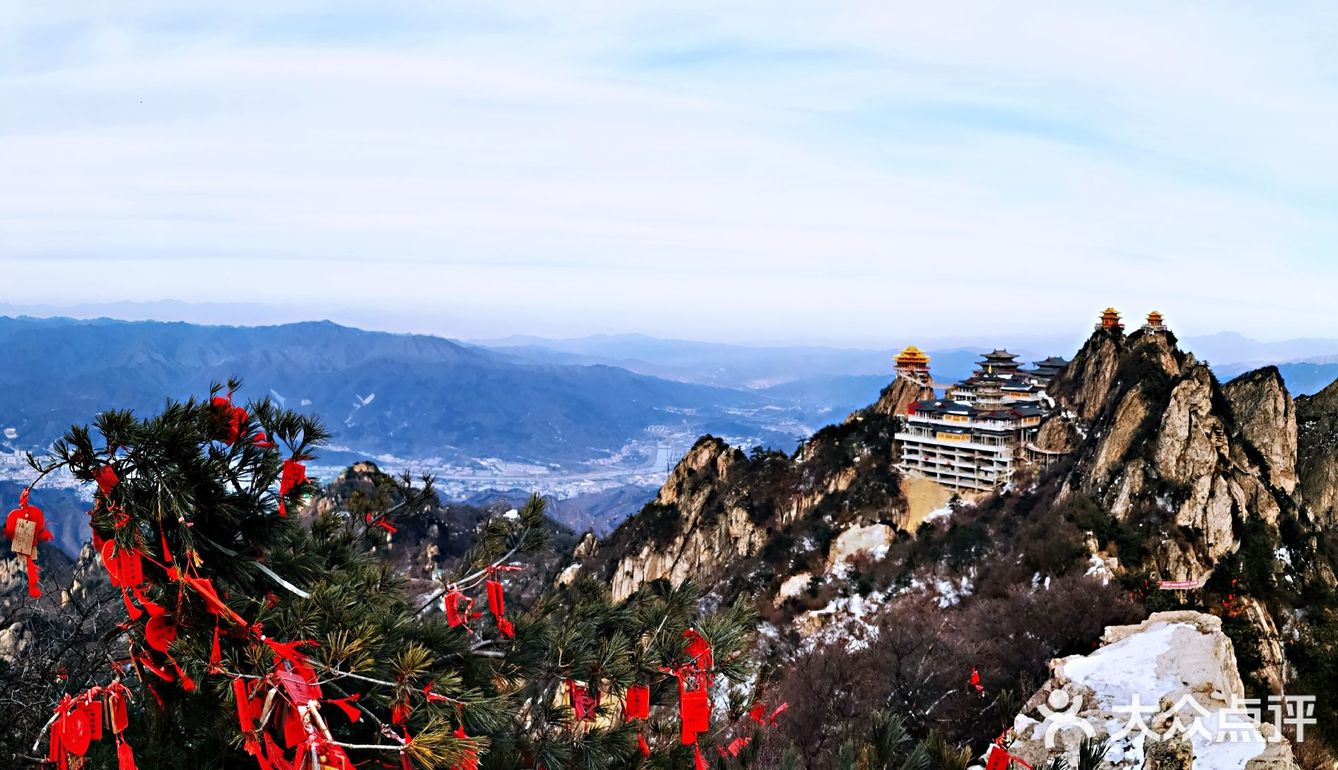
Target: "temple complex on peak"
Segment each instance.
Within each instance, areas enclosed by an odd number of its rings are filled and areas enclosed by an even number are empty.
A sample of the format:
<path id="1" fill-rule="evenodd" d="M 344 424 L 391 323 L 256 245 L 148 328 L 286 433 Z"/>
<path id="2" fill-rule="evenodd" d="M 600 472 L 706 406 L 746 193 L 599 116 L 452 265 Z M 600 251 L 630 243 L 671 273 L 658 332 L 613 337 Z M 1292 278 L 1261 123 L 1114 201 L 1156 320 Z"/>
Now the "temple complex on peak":
<path id="1" fill-rule="evenodd" d="M 1056 406 L 1046 391 L 1055 375 L 1070 362 L 1054 356 L 1035 362 L 1030 370 L 1022 367 L 1013 353 L 1001 348 L 984 354 L 971 376 L 946 388 L 942 398 L 912 402 L 900 419 L 894 439 L 900 452 L 899 468 L 908 476 L 927 478 L 952 489 L 976 492 L 990 491 L 1007 482 L 1022 465 L 1046 466 L 1060 453 L 1043 451 L 1034 444 L 1042 422 Z M 932 385 L 929 373 L 929 357 L 912 345 L 895 358 L 897 376 Z M 1100 314 L 1097 330 L 1124 330 L 1119 311 L 1107 308 Z M 1143 332 L 1160 333 L 1167 331 L 1162 314 L 1154 310 L 1147 317 Z"/>
<path id="2" fill-rule="evenodd" d="M 1041 372 L 1022 370 L 1015 354 L 1001 348 L 984 354 L 971 376 L 947 389 L 943 399 L 917 401 L 910 405 L 895 435 L 901 454 L 899 467 L 908 475 L 929 478 L 948 488 L 985 492 L 1005 482 L 1024 458 L 1026 446 L 1035 438 L 1041 421 L 1051 407 L 1043 386 L 1062 363 L 1062 359 L 1047 359 L 1054 367 Z M 898 356 L 898 376 L 902 372 Z"/>

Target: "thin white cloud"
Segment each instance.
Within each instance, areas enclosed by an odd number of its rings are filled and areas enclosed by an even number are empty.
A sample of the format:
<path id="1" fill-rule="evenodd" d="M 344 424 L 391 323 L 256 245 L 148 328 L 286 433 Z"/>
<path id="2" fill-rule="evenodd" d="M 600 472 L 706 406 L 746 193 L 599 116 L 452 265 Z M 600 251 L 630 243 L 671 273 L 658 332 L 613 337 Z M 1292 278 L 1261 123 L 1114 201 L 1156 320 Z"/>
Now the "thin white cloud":
<path id="1" fill-rule="evenodd" d="M 425 317 L 471 318 L 470 333 L 636 331 L 721 338 L 858 337 L 1081 323 L 1108 302 L 1160 306 L 1192 327 L 1338 334 L 1318 288 L 1333 279 L 1335 142 L 1325 133 L 1337 117 L 1326 10 L 1276 20 L 1266 9 L 973 3 L 942 11 L 920 4 L 677 3 L 672 6 L 487 4 L 474 7 L 404 3 L 364 30 L 352 6 L 234 4 L 226 14 L 184 16 L 172 5 L 137 1 L 87 16 L 79 3 L 0 11 L 0 42 L 45 56 L 0 56 L 0 171 L 0 254 L 11 290 L 40 302 L 163 298 L 279 301 L 421 308 Z M 200 279 L 200 267 L 234 265 L 237 285 Z"/>

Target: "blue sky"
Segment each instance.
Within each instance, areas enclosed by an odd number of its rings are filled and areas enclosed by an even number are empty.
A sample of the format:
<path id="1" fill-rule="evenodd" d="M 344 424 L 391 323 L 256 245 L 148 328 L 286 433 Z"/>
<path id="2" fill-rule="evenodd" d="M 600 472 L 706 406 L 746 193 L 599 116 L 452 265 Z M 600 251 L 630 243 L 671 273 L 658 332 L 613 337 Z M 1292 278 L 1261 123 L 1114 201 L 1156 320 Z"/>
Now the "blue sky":
<path id="1" fill-rule="evenodd" d="M 1107 303 L 1138 313 L 1156 306 L 1190 334 L 1235 329 L 1263 338 L 1338 335 L 1331 294 L 1338 283 L 1338 55 L 1331 51 L 1338 24 L 1334 5 L 1108 3 L 710 2 L 234 2 L 218 6 L 137 0 L 73 3 L 0 3 L 0 252 L 9 302 L 64 304 L 116 301 L 254 302 L 352 323 L 470 337 L 631 331 L 725 341 L 877 342 L 897 337 L 1083 329 Z"/>

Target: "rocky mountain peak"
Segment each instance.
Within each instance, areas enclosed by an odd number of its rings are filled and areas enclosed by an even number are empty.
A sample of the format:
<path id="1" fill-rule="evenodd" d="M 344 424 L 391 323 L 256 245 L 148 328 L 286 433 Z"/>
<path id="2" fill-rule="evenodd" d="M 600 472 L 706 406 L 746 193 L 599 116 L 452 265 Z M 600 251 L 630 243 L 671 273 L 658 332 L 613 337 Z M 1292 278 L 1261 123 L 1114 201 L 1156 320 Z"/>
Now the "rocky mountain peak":
<path id="1" fill-rule="evenodd" d="M 1297 398 L 1295 403 L 1298 455 L 1297 471 L 1304 511 L 1310 520 L 1328 525 L 1338 521 L 1338 381 L 1316 394 Z"/>
<path id="2" fill-rule="evenodd" d="M 1263 455 L 1271 484 L 1291 495 L 1298 485 L 1297 463 L 1298 455 L 1298 428 L 1295 403 L 1289 394 L 1280 372 L 1276 366 L 1268 366 L 1241 375 L 1224 385 L 1224 392 L 1230 402 L 1238 433 Z"/>
<path id="3" fill-rule="evenodd" d="M 1055 376 L 1047 389 L 1048 393 L 1080 419 L 1087 421 L 1095 420 L 1110 401 L 1115 391 L 1136 381 L 1150 371 L 1158 371 L 1167 376 L 1176 376 L 1191 357 L 1179 350 L 1175 335 L 1168 330 L 1152 332 L 1140 330 L 1126 336 L 1121 328 L 1097 328 L 1069 364 Z"/>
<path id="4" fill-rule="evenodd" d="M 1124 522 L 1147 529 L 1154 542 L 1152 566 L 1164 575 L 1183 579 L 1204 577 L 1222 556 L 1236 548 L 1238 525 L 1254 516 L 1273 526 L 1282 510 L 1295 507 L 1291 494 L 1297 484 L 1295 414 L 1278 371 L 1261 370 L 1244 375 L 1224 388 L 1206 365 L 1179 349 L 1171 332 L 1144 330 L 1125 336 L 1117 330 L 1099 329 L 1052 385 L 1051 391 L 1066 416 L 1086 438 L 1075 453 L 1075 464 L 1065 483 L 1065 495 L 1087 495 Z"/>
<path id="5" fill-rule="evenodd" d="M 768 558 L 791 557 L 788 549 L 775 549 L 769 556 L 762 551 L 776 542 L 808 542 L 801 560 L 815 569 L 825 568 L 830 550 L 839 550 L 831 537 L 812 537 L 810 532 L 830 532 L 903 519 L 907 505 L 893 462 L 893 418 L 870 409 L 854 414 L 845 423 L 821 429 L 790 456 L 774 451 L 755 451 L 749 455 L 712 436 L 700 438 L 670 474 L 655 500 L 612 532 L 586 569 L 608 581 L 615 600 L 629 595 L 645 583 L 661 579 L 677 582 L 690 578 L 713 587 L 735 580 L 763 580 L 760 563 Z M 781 576 L 766 576 L 765 581 L 779 581 Z"/>

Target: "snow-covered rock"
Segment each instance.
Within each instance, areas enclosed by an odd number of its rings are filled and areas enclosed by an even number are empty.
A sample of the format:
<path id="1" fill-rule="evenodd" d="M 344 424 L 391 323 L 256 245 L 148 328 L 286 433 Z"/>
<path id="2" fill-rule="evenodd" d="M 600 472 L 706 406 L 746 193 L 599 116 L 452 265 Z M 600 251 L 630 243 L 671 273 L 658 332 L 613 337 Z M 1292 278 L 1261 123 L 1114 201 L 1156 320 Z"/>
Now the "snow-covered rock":
<path id="1" fill-rule="evenodd" d="M 1140 769 L 1155 743 L 1183 739 L 1192 747 L 1194 770 L 1263 770 L 1267 768 L 1290 768 L 1294 764 L 1290 744 L 1274 728 L 1266 712 L 1263 725 L 1244 707 L 1244 690 L 1230 639 L 1222 631 L 1219 617 L 1184 611 L 1157 613 L 1139 625 L 1107 627 L 1101 648 L 1088 655 L 1076 655 L 1051 662 L 1052 676 L 1015 719 L 1009 751 L 1039 768 L 1052 756 L 1062 754 L 1076 767 L 1078 748 L 1085 737 L 1109 740 L 1104 767 Z"/>
<path id="2" fill-rule="evenodd" d="M 880 560 L 885 557 L 893 538 L 893 529 L 887 525 L 879 523 L 861 527 L 857 526 L 846 529 L 838 535 L 831 547 L 828 559 L 828 572 L 860 555 L 867 555 L 875 560 Z"/>
<path id="3" fill-rule="evenodd" d="M 774 602 L 778 607 L 788 599 L 798 596 L 806 590 L 812 578 L 812 574 L 808 572 L 801 572 L 787 578 L 779 587 Z"/>

